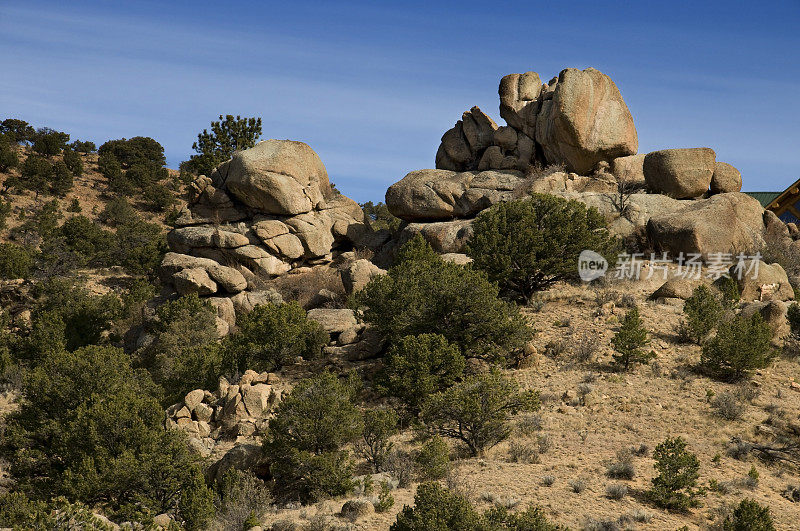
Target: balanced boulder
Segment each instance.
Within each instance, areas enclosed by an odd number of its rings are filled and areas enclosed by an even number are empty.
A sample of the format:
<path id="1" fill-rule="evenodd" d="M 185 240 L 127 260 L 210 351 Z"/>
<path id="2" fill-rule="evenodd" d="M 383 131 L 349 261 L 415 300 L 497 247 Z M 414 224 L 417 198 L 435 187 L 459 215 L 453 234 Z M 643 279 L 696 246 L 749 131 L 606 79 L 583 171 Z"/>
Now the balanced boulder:
<path id="1" fill-rule="evenodd" d="M 296 141 L 271 139 L 257 143 L 254 147 L 236 153 L 231 160 L 216 170 L 230 192 L 246 205 L 268 214 L 293 215 L 308 212 L 317 207 L 332 194 L 326 170 L 318 155 L 305 143 Z"/>
<path id="2" fill-rule="evenodd" d="M 714 194 L 720 193 L 735 192 L 741 191 L 742 185 L 742 180 L 741 173 L 736 168 L 729 164 L 717 161 L 715 167 L 710 184 L 710 191 Z"/>
<path id="3" fill-rule="evenodd" d="M 651 191 L 679 199 L 688 199 L 702 196 L 708 189 L 715 170 L 715 152 L 709 148 L 688 148 L 684 149 L 669 149 L 652 152 L 647 154 L 644 159 L 643 166 L 644 176 L 648 187 Z"/>
<path id="4" fill-rule="evenodd" d="M 617 87 L 610 77 L 593 68 L 582 70 L 569 68 L 561 71 L 551 100 L 544 99 L 536 120 L 535 139 L 542 146 L 547 163 L 564 163 L 569 171 L 585 174 L 595 167 L 598 162 L 637 153 L 638 139 L 632 116 Z"/>

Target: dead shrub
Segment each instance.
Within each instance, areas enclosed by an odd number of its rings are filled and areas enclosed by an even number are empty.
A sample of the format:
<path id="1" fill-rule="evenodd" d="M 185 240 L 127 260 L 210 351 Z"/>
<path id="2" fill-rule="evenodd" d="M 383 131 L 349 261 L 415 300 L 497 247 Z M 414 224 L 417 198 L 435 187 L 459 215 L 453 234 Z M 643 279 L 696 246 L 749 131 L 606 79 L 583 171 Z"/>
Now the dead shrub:
<path id="1" fill-rule="evenodd" d="M 508 455 L 509 461 L 514 463 L 535 464 L 540 463 L 539 453 L 535 447 L 529 444 L 521 443 L 523 442 L 512 441 L 509 446 Z"/>
<path id="2" fill-rule="evenodd" d="M 726 392 L 723 392 L 713 398 L 711 405 L 717 415 L 727 420 L 732 421 L 741 418 L 745 410 L 745 406 L 739 398 L 734 394 Z"/>

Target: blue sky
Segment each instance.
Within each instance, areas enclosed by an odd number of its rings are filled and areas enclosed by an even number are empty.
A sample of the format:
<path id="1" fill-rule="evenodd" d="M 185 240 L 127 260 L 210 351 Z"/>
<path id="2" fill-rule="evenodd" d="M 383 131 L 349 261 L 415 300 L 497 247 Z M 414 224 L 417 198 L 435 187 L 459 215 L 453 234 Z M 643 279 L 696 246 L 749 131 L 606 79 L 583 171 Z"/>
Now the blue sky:
<path id="1" fill-rule="evenodd" d="M 746 190 L 779 190 L 800 177 L 800 67 L 800 2 L 470 2 L 214 2 L 173 0 L 169 2 L 49 2 L 0 0 L 0 117 L 15 116 L 100 143 L 110 138 L 150 135 L 164 145 L 171 168 L 189 156 L 195 136 L 220 113 L 263 117 L 264 138 L 289 138 L 308 142 L 320 155 L 338 189 L 359 201 L 382 200 L 386 187 L 414 169 L 432 167 L 440 136 L 470 107 L 477 104 L 499 122 L 497 86 L 502 74 L 535 70 L 546 80 L 566 67 L 595 67 L 613 77 L 633 114 L 642 152 L 671 147 L 712 146 L 720 159 L 741 169 Z"/>

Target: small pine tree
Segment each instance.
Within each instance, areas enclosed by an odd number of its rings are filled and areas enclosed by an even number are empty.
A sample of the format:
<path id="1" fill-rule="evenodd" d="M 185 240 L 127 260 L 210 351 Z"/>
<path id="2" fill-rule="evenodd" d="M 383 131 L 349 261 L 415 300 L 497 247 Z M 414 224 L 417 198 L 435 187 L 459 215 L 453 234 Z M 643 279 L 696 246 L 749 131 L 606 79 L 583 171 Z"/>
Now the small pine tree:
<path id="1" fill-rule="evenodd" d="M 762 506 L 755 501 L 750 499 L 743 499 L 733 512 L 732 514 L 725 518 L 722 527 L 723 531 L 775 531 L 775 527 L 771 516 L 769 507 Z"/>
<path id="2" fill-rule="evenodd" d="M 253 147 L 260 136 L 262 131 L 262 121 L 260 117 L 243 118 L 239 116 L 225 115 L 219 115 L 219 121 L 211 121 L 211 132 L 204 130 L 198 136 L 198 140 L 191 146 L 196 152 L 185 165 L 189 170 L 199 174 L 210 175 L 217 165 L 231 158 L 235 151 Z"/>
<path id="3" fill-rule="evenodd" d="M 422 334 L 417 336 L 404 336 L 392 345 L 385 360 L 384 367 L 378 378 L 380 391 L 400 398 L 411 413 L 417 413 L 423 401 L 432 393 L 444 390 L 452 385 L 463 373 L 466 361 L 455 345 L 451 345 L 443 336 L 436 334 Z"/>
<path id="4" fill-rule="evenodd" d="M 701 368 L 714 377 L 726 381 L 737 381 L 745 377 L 754 369 L 767 367 L 774 355 L 770 344 L 772 333 L 769 325 L 764 322 L 760 314 L 756 312 L 750 318 L 738 315 L 720 324 L 715 338 L 704 345 L 700 363 Z"/>
<path id="5" fill-rule="evenodd" d="M 612 340 L 612 343 L 616 352 L 613 355 L 614 362 L 626 371 L 632 363 L 647 363 L 656 355 L 652 352 L 646 353 L 641 349 L 648 343 L 647 332 L 639 315 L 638 309 L 634 307 L 626 313 L 620 328 Z"/>
<path id="6" fill-rule="evenodd" d="M 670 510 L 682 511 L 694 505 L 696 493 L 693 488 L 696 484 L 699 474 L 699 462 L 696 455 L 686 450 L 687 442 L 680 437 L 666 439 L 654 449 L 653 457 L 656 461 L 654 466 L 659 475 L 652 479 L 653 486 L 649 492 L 650 497 L 657 506 Z"/>
<path id="7" fill-rule="evenodd" d="M 490 372 L 470 377 L 444 391 L 432 395 L 423 403 L 421 418 L 431 432 L 463 442 L 473 456 L 479 455 L 508 437 L 511 432 L 509 421 L 512 415 L 522 411 L 534 411 L 540 406 L 538 394 L 535 390 L 520 391 L 518 383 L 514 380 L 503 376 L 497 369 Z"/>
<path id="8" fill-rule="evenodd" d="M 700 285 L 694 291 L 691 297 L 685 301 L 683 313 L 687 316 L 684 325 L 689 338 L 699 344 L 703 342 L 710 332 L 716 328 L 723 314 L 724 310 L 723 306 L 706 285 Z"/>
<path id="9" fill-rule="evenodd" d="M 363 421 L 364 427 L 361 438 L 355 445 L 357 454 L 366 459 L 375 473 L 381 472 L 392 447 L 389 438 L 397 432 L 398 416 L 392 408 L 376 408 L 363 411 Z"/>
<path id="10" fill-rule="evenodd" d="M 442 479 L 446 476 L 450 469 L 450 448 L 444 439 L 438 435 L 433 437 L 423 445 L 415 459 L 421 477 L 430 481 Z"/>
<path id="11" fill-rule="evenodd" d="M 520 201 L 502 202 L 480 213 L 473 225 L 474 233 L 467 246 L 467 254 L 474 259 L 474 267 L 487 273 L 490 280 L 497 282 L 506 295 L 528 303 L 535 292 L 547 288 L 557 281 L 578 279 L 577 259 L 583 250 L 590 249 L 602 254 L 613 264 L 617 255 L 619 244 L 606 228 L 605 220 L 595 208 L 589 208 L 575 200 L 568 200 L 545 194 L 533 194 L 528 198 Z"/>

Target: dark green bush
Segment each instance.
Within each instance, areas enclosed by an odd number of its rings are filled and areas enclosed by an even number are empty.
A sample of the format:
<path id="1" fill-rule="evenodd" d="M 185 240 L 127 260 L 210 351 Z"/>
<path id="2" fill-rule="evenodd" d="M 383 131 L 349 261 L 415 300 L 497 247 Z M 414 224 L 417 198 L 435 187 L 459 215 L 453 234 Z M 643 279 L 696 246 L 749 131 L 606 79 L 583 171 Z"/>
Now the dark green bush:
<path id="1" fill-rule="evenodd" d="M 481 455 L 487 449 L 506 439 L 511 434 L 511 427 L 509 423 L 511 416 L 521 411 L 533 411 L 539 408 L 538 392 L 532 390 L 520 391 L 516 380 L 507 378 L 495 369 L 490 372 L 469 377 L 446 390 L 429 396 L 422 406 L 421 418 L 429 430 L 442 436 L 456 439 L 464 443 L 472 455 Z"/>
<path id="2" fill-rule="evenodd" d="M 110 265 L 110 257 L 116 244 L 116 239 L 114 234 L 101 228 L 97 223 L 82 215 L 78 215 L 68 219 L 58 228 L 57 235 L 63 237 L 66 248 L 77 253 L 85 264 L 96 266 Z"/>
<path id="3" fill-rule="evenodd" d="M 724 312 L 723 306 L 706 285 L 699 285 L 694 291 L 691 297 L 685 301 L 683 313 L 686 315 L 686 320 L 684 325 L 689 336 L 692 340 L 699 344 L 703 342 L 706 338 L 717 326 Z"/>
<path id="4" fill-rule="evenodd" d="M 75 197 L 71 200 L 70 204 L 67 209 L 67 212 L 75 213 L 79 213 L 82 212 L 82 208 L 80 204 L 80 202 L 77 197 Z"/>
<path id="5" fill-rule="evenodd" d="M 442 437 L 435 435 L 425 443 L 417 454 L 415 460 L 420 476 L 428 481 L 441 479 L 445 477 L 450 469 L 450 448 L 447 443 Z"/>
<path id="6" fill-rule="evenodd" d="M 73 175 L 75 177 L 80 177 L 83 173 L 84 168 L 82 159 L 80 155 L 75 151 L 69 148 L 64 150 L 63 155 L 63 161 L 66 166 Z"/>
<path id="7" fill-rule="evenodd" d="M 483 516 L 483 529 L 489 531 L 568 531 L 568 528 L 551 523 L 547 518 L 543 509 L 534 505 L 524 511 L 520 511 L 513 513 L 506 507 L 502 505 L 496 505 L 485 512 Z"/>
<path id="8" fill-rule="evenodd" d="M 716 337 L 704 344 L 699 366 L 707 373 L 716 378 L 727 381 L 736 381 L 748 376 L 751 370 L 767 367 L 775 355 L 771 347 L 772 331 L 757 311 L 749 318 L 739 315 L 719 323 Z"/>
<path id="9" fill-rule="evenodd" d="M 578 280 L 578 255 L 587 249 L 600 253 L 613 265 L 620 247 L 617 241 L 608 234 L 603 217 L 598 211 L 573 200 L 567 200 L 544 194 L 533 194 L 529 199 L 500 203 L 480 213 L 473 224 L 474 233 L 468 242 L 467 254 L 473 258 L 475 267 L 486 272 L 491 280 L 498 283 L 506 294 L 527 302 L 534 293 L 562 280 Z"/>
<path id="10" fill-rule="evenodd" d="M 66 147 L 69 140 L 69 134 L 53 130 L 47 127 L 38 129 L 33 137 L 33 151 L 44 156 L 54 156 L 60 154 L 62 150 Z"/>
<path id="11" fill-rule="evenodd" d="M 203 481 L 200 469 L 181 434 L 163 430 L 163 411 L 157 399 L 157 389 L 146 374 L 132 370 L 127 356 L 117 348 L 91 346 L 76 351 L 51 353 L 27 377 L 22 390 L 25 397 L 19 410 L 10 416 L 2 446 L 2 453 L 9 461 L 17 489 L 37 500 L 46 500 L 61 494 L 71 501 L 97 504 L 113 517 L 121 519 L 140 518 L 178 509 L 178 517 L 198 529 L 209 514 L 202 515 L 212 496 Z"/>
<path id="12" fill-rule="evenodd" d="M 6 134 L 10 136 L 12 142 L 19 143 L 24 143 L 32 141 L 36 133 L 35 129 L 25 121 L 18 119 L 9 118 L 0 122 L 0 134 Z"/>
<path id="13" fill-rule="evenodd" d="M 13 147 L 13 142 L 10 141 L 7 134 L 0 134 L 0 172 L 7 172 L 12 169 L 17 167 L 19 163 L 18 155 Z"/>
<path id="14" fill-rule="evenodd" d="M 418 487 L 414 499 L 415 505 L 411 507 L 405 505 L 390 528 L 391 531 L 421 531 L 438 530 L 445 531 L 476 530 L 480 529 L 481 518 L 466 498 L 452 492 L 436 483 L 424 483 Z"/>
<path id="15" fill-rule="evenodd" d="M 796 336 L 800 336 L 800 305 L 797 303 L 792 303 L 787 310 L 787 317 L 790 327 L 791 333 Z"/>
<path id="16" fill-rule="evenodd" d="M 235 151 L 253 147 L 263 131 L 261 118 L 241 118 L 241 116 L 219 115 L 219 121 L 211 121 L 211 132 L 204 129 L 202 133 L 198 134 L 198 139 L 191 148 L 197 152 L 182 166 L 198 175 L 202 174 L 209 175 L 221 163 L 231 158 Z"/>
<path id="17" fill-rule="evenodd" d="M 251 369 L 259 372 L 273 369 L 292 362 L 298 356 L 310 359 L 317 357 L 328 340 L 328 335 L 319 324 L 308 319 L 305 310 L 293 301 L 285 304 L 268 304 L 257 306 L 252 312 L 237 319 L 238 332 L 227 337 L 221 346 L 226 369 L 233 372 Z"/>
<path id="18" fill-rule="evenodd" d="M 139 136 L 128 139 L 124 139 L 110 140 L 101 145 L 98 152 L 101 157 L 111 155 L 119 162 L 124 169 L 129 169 L 136 165 L 151 167 L 162 168 L 166 163 L 163 146 L 153 139 L 149 137 L 143 137 Z"/>
<path id="19" fill-rule="evenodd" d="M 376 231 L 381 230 L 388 230 L 392 232 L 396 232 L 402 224 L 402 220 L 392 215 L 389 211 L 388 207 L 382 202 L 375 204 L 371 201 L 360 204 L 360 205 L 372 229 Z"/>
<path id="20" fill-rule="evenodd" d="M 137 365 L 147 369 L 154 381 L 165 389 L 165 404 L 169 405 L 177 402 L 189 391 L 199 388 L 209 388 L 214 384 L 221 371 L 220 355 L 216 345 L 217 334 L 215 324 L 216 312 L 207 301 L 200 299 L 194 294 L 164 303 L 155 310 L 159 320 L 150 332 L 154 335 L 154 341 L 136 354 Z"/>
<path id="21" fill-rule="evenodd" d="M 56 161 L 52 166 L 52 172 L 50 177 L 49 188 L 50 193 L 59 197 L 63 197 L 73 188 L 74 182 L 73 173 L 63 161 Z"/>
<path id="22" fill-rule="evenodd" d="M 465 360 L 455 345 L 450 345 L 443 336 L 436 334 L 424 334 L 417 336 L 407 336 L 399 338 L 390 348 L 384 361 L 384 366 L 378 378 L 379 388 L 382 392 L 400 398 L 412 413 L 418 413 L 422 403 L 429 395 L 446 389 L 452 385 L 463 375 Z"/>
<path id="23" fill-rule="evenodd" d="M 27 278 L 32 270 L 34 260 L 32 251 L 24 247 L 9 243 L 0 243 L 0 278 L 5 279 Z"/>
<path id="24" fill-rule="evenodd" d="M 173 192 L 169 190 L 166 186 L 159 184 L 154 184 L 147 187 L 144 192 L 144 198 L 152 207 L 155 211 L 162 212 L 166 211 L 176 204 L 177 200 Z"/>
<path id="25" fill-rule="evenodd" d="M 53 278 L 38 284 L 34 293 L 37 299 L 32 312 L 34 327 L 38 323 L 49 325 L 60 321 L 63 325 L 63 343 L 65 348 L 71 351 L 87 346 L 100 343 L 116 318 L 121 315 L 122 305 L 116 294 L 95 295 L 83 286 L 65 278 Z M 53 334 L 57 334 L 54 328 Z"/>
<path id="26" fill-rule="evenodd" d="M 388 439 L 398 431 L 398 415 L 392 408 L 375 408 L 363 410 L 363 431 L 359 440 L 356 444 L 356 451 L 359 456 L 364 458 L 376 473 L 383 471 L 384 465 L 393 446 Z"/>
<path id="27" fill-rule="evenodd" d="M 652 501 L 660 507 L 670 510 L 683 511 L 697 504 L 695 498 L 697 494 L 694 489 L 699 475 L 699 462 L 696 456 L 686 449 L 686 441 L 679 437 L 669 438 L 655 447 L 653 457 L 656 461 L 654 466 L 659 475 L 652 479 L 653 486 L 648 494 Z"/>
<path id="28" fill-rule="evenodd" d="M 327 497 L 343 495 L 352 489 L 352 464 L 346 452 L 341 449 L 345 444 L 355 441 L 362 432 L 363 427 L 360 413 L 353 404 L 356 388 L 352 381 L 341 381 L 333 374 L 325 372 L 300 382 L 278 406 L 270 423 L 263 449 L 272 462 L 271 469 L 274 480 L 276 496 L 286 500 L 299 500 L 304 503 L 314 502 Z"/>
<path id="29" fill-rule="evenodd" d="M 69 145 L 75 152 L 84 153 L 92 153 L 96 151 L 96 147 L 93 141 L 85 141 L 75 140 Z"/>
<path id="30" fill-rule="evenodd" d="M 112 227 L 116 227 L 125 224 L 134 222 L 139 219 L 139 215 L 126 198 L 122 197 L 116 197 L 107 202 L 102 212 L 100 213 L 99 218 L 103 223 Z"/>
<path id="31" fill-rule="evenodd" d="M 38 199 L 39 194 L 46 193 L 54 171 L 52 164 L 42 157 L 37 155 L 32 154 L 27 157 L 20 170 L 20 174 L 19 182 L 22 189 L 33 191 Z"/>
<path id="32" fill-rule="evenodd" d="M 762 506 L 754 500 L 748 499 L 743 499 L 735 509 L 732 514 L 725 518 L 722 527 L 723 531 L 775 531 L 775 527 L 771 516 L 769 507 Z"/>
<path id="33" fill-rule="evenodd" d="M 114 250 L 115 254 L 111 261 L 114 265 L 122 265 L 128 273 L 136 275 L 145 275 L 152 279 L 157 276 L 158 269 L 167 250 L 166 238 L 163 229 L 157 224 L 137 220 L 117 226 L 116 236 L 117 242 Z"/>
<path id="34" fill-rule="evenodd" d="M 123 177 L 122 167 L 118 159 L 110 152 L 106 152 L 98 157 L 98 169 L 109 182 L 110 185 Z"/>
<path id="35" fill-rule="evenodd" d="M 388 274 L 373 278 L 354 298 L 353 305 L 362 309 L 365 320 L 374 325 L 391 342 L 397 342 L 401 337 L 432 333 L 441 335 L 460 348 L 464 356 L 503 359 L 508 353 L 522 347 L 532 333 L 517 307 L 498 298 L 498 288 L 479 271 L 443 261 L 421 236 L 417 236 L 401 248 L 396 265 L 390 269 Z"/>
<path id="36" fill-rule="evenodd" d="M 631 364 L 642 363 L 648 363 L 655 355 L 652 351 L 648 353 L 643 350 L 648 342 L 647 331 L 643 326 L 643 322 L 639 315 L 638 309 L 635 307 L 628 311 L 622 321 L 621 325 L 612 340 L 612 344 L 615 350 L 613 356 L 614 362 L 624 370 L 627 370 Z"/>

